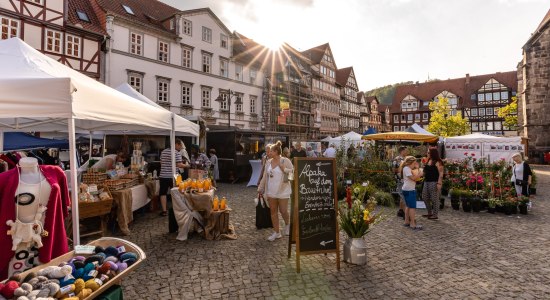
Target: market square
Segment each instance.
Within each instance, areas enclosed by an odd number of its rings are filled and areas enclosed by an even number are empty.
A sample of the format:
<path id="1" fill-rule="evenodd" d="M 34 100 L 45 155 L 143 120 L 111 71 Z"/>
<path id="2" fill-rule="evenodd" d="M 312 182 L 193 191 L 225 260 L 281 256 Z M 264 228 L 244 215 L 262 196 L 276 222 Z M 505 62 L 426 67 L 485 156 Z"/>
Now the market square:
<path id="1" fill-rule="evenodd" d="M 548 198 L 550 191 L 550 71 L 550 11 L 546 1 L 493 0 L 473 3 L 449 0 L 358 2 L 247 0 L 2 0 L 0 8 L 0 300 L 185 299 L 550 299 L 548 253 Z M 446 10 L 466 18 L 435 18 Z"/>

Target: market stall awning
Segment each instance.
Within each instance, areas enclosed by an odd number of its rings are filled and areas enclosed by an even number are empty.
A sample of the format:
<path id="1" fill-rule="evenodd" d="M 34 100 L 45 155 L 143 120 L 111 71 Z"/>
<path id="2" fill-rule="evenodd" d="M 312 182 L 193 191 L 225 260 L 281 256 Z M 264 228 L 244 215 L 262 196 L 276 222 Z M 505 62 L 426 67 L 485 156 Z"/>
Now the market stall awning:
<path id="1" fill-rule="evenodd" d="M 396 141 L 394 140 L 415 141 L 432 143 L 438 141 L 438 137 L 434 135 L 424 134 L 405 132 L 392 132 L 373 134 L 367 135 L 362 137 L 362 139 L 367 140 L 389 140 Z"/>
<path id="2" fill-rule="evenodd" d="M 4 151 L 23 150 L 42 148 L 55 148 L 68 149 L 68 141 L 66 140 L 47 139 L 34 136 L 25 133 L 17 132 L 7 132 L 4 136 Z"/>

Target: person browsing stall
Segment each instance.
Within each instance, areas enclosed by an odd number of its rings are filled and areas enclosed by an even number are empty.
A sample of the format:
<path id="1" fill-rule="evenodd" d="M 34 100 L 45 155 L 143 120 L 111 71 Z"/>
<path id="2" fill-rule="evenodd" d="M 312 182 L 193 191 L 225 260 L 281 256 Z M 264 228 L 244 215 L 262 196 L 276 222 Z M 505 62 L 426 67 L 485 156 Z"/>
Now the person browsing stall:
<path id="1" fill-rule="evenodd" d="M 516 190 L 516 194 L 519 196 L 529 196 L 529 187 L 532 181 L 532 171 L 528 163 L 523 161 L 522 157 L 520 153 L 515 153 L 512 157 L 514 163 L 512 171 L 513 171 L 511 181 L 514 186 Z"/>
<path id="2" fill-rule="evenodd" d="M 292 150 L 290 154 L 290 158 L 291 160 L 295 157 L 307 157 L 307 154 L 305 150 L 302 146 L 301 142 L 297 142 L 294 149 Z"/>
<path id="3" fill-rule="evenodd" d="M 416 186 L 416 182 L 422 178 L 423 174 L 419 169 L 418 171 L 419 165 L 415 157 L 411 156 L 407 156 L 401 164 L 398 171 L 402 174 L 403 182 L 402 192 L 403 194 L 406 206 L 405 211 L 405 219 L 404 226 L 409 227 L 414 230 L 418 230 L 422 229 L 422 226 L 416 224 L 415 215 L 417 199 Z"/>
<path id="4" fill-rule="evenodd" d="M 288 209 L 288 205 L 291 193 L 291 185 L 290 181 L 286 179 L 289 173 L 294 171 L 293 166 L 290 159 L 281 156 L 282 151 L 281 146 L 281 142 L 280 141 L 270 147 L 271 153 L 271 159 L 268 160 L 263 171 L 264 174 L 258 188 L 259 194 L 266 194 L 269 205 L 274 232 L 268 237 L 268 241 L 273 241 L 282 237 L 279 224 L 279 211 L 282 216 L 285 223 L 285 235 L 288 235 L 290 230 L 290 223 Z"/>
<path id="5" fill-rule="evenodd" d="M 104 156 L 103 158 L 94 164 L 91 168 L 93 169 L 112 170 L 116 168 L 116 164 L 125 162 L 126 158 L 126 156 L 123 151 L 118 151 L 117 154 L 112 154 Z"/>
<path id="6" fill-rule="evenodd" d="M 428 214 L 422 216 L 432 220 L 438 220 L 438 215 L 440 203 L 440 196 L 443 180 L 444 166 L 437 149 L 432 147 L 428 150 L 426 163 L 423 170 L 424 176 L 424 181 L 422 193 L 422 198 L 425 202 Z"/>
<path id="7" fill-rule="evenodd" d="M 159 193 L 162 210 L 160 214 L 162 216 L 167 216 L 167 195 L 170 191 L 173 186 L 174 182 L 174 175 L 172 168 L 172 152 L 171 148 L 165 148 L 161 153 L 160 162 L 161 160 L 161 166 L 159 178 L 159 185 L 160 183 Z M 176 138 L 175 147 L 175 160 L 177 168 L 190 168 L 189 164 L 183 162 L 180 152 L 183 146 L 182 140 Z"/>

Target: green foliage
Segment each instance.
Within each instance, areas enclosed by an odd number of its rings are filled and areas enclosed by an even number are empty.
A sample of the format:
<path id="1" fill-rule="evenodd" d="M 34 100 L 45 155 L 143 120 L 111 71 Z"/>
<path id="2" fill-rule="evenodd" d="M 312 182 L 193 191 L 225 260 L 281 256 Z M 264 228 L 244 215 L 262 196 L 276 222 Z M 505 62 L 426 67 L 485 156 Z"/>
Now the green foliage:
<path id="1" fill-rule="evenodd" d="M 531 185 L 532 188 L 536 188 L 537 182 L 537 176 L 534 170 L 532 170 Z"/>
<path id="2" fill-rule="evenodd" d="M 429 131 L 436 135 L 446 137 L 463 135 L 469 132 L 470 126 L 467 119 L 463 118 L 461 112 L 456 112 L 458 113 L 452 117 L 448 99 L 440 97 L 438 101 L 430 101 L 429 108 L 431 112 L 430 122 L 427 129 Z"/>
<path id="3" fill-rule="evenodd" d="M 373 196 L 380 205 L 391 207 L 393 208 L 395 205 L 394 199 L 392 195 L 390 193 L 382 191 L 376 191 L 373 195 Z"/>
<path id="4" fill-rule="evenodd" d="M 514 96 L 509 104 L 501 108 L 498 112 L 498 116 L 505 119 L 504 120 L 503 125 L 515 131 L 518 127 L 518 122 L 517 111 L 518 113 L 517 97 Z"/>
<path id="5" fill-rule="evenodd" d="M 412 81 L 408 81 L 408 82 L 397 83 L 376 88 L 372 90 L 365 92 L 366 97 L 367 96 L 376 96 L 377 98 L 380 102 L 380 104 L 391 104 L 393 100 L 397 86 L 410 84 L 414 83 Z"/>
<path id="6" fill-rule="evenodd" d="M 369 232 L 370 228 L 381 220 L 382 215 L 382 211 L 376 211 L 377 203 L 375 199 L 371 197 L 364 204 L 363 201 L 367 191 L 367 187 L 359 185 L 354 185 L 351 196 L 351 203 L 349 204 L 345 201 L 340 201 L 338 219 L 340 227 L 350 238 L 360 238 Z"/>

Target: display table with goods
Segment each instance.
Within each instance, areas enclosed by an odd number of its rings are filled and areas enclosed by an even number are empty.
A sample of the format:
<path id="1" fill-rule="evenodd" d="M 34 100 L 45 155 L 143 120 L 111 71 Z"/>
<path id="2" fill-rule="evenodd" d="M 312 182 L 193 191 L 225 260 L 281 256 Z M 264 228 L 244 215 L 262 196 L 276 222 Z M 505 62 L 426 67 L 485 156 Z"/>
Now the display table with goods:
<path id="1" fill-rule="evenodd" d="M 121 284 L 122 279 L 127 276 L 140 264 L 146 259 L 146 255 L 141 248 L 134 244 L 125 240 L 116 238 L 101 238 L 83 246 L 78 246 L 72 251 L 53 259 L 47 263 L 13 276 L 0 284 L 0 299 L 58 299 L 75 300 L 104 298 L 113 299 L 120 298 L 121 290 L 114 287 Z"/>
<path id="2" fill-rule="evenodd" d="M 214 195 L 215 190 L 212 186 L 210 180 L 188 180 L 181 182 L 177 182 L 179 186 L 171 190 L 174 213 L 179 229 L 178 240 L 186 240 L 189 232 L 200 232 L 206 240 L 226 239 L 236 239 L 236 236 L 233 225 L 229 223 L 229 217 L 231 210 L 227 205 L 227 201 L 225 197 L 220 199 Z"/>
<path id="3" fill-rule="evenodd" d="M 113 198 L 108 188 L 104 188 L 98 189 L 97 185 L 91 183 L 90 185 L 81 183 L 78 202 L 79 208 L 79 215 L 80 219 L 85 219 L 99 217 L 100 219 L 100 227 L 98 230 L 81 233 L 81 237 L 99 234 L 102 236 L 106 233 L 108 217 L 112 209 L 113 203 Z M 72 231 L 72 221 L 69 219 L 66 230 L 68 233 Z"/>

